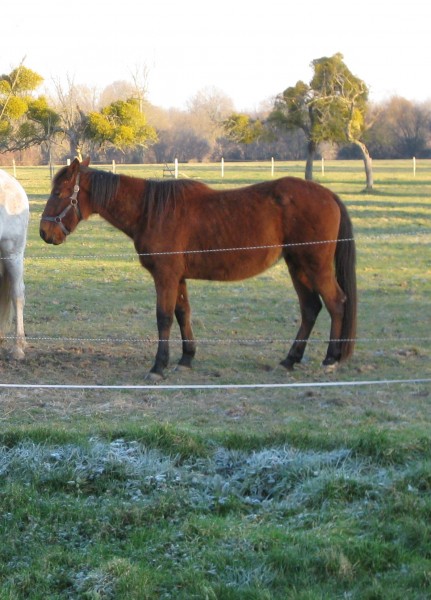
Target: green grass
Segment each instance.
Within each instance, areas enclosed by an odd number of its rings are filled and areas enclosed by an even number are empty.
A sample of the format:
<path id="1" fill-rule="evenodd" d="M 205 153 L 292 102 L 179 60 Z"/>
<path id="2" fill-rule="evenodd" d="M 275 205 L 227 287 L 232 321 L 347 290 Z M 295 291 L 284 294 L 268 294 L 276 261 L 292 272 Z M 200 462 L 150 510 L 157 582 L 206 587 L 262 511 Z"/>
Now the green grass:
<path id="1" fill-rule="evenodd" d="M 147 599 L 201 599 L 424 599 L 431 597 L 431 420 L 429 384 L 409 383 L 356 387 L 269 389 L 108 391 L 0 389 L 0 600 L 84 598 Z M 189 284 L 198 353 L 191 373 L 173 369 L 180 352 L 178 331 L 173 328 L 172 361 L 166 383 L 183 384 L 318 382 L 431 378 L 430 317 L 431 161 L 418 161 L 414 179 L 410 161 L 374 162 L 375 193 L 363 194 L 364 176 L 361 162 L 326 162 L 324 175 L 316 164 L 316 178 L 342 196 L 353 219 L 358 247 L 359 339 L 354 357 L 334 374 L 324 374 L 320 366 L 330 323 L 322 311 L 303 365 L 291 374 L 277 367 L 298 327 L 298 305 L 285 268 L 280 264 L 253 280 L 229 284 L 193 282 Z M 20 168 L 18 174 L 30 197 L 32 215 L 26 259 L 26 328 L 29 344 L 25 362 L 9 361 L 6 343 L 0 354 L 1 383 L 142 384 L 155 354 L 155 296 L 151 279 L 138 264 L 130 240 L 97 218 L 81 224 L 65 245 L 54 248 L 40 242 L 37 224 L 51 187 L 47 168 Z M 180 173 L 226 188 L 271 178 L 269 164 L 226 164 L 222 181 L 219 165 L 180 165 Z M 162 174 L 162 166 L 117 166 L 117 171 L 153 178 Z M 304 175 L 301 163 L 276 163 L 276 175 Z"/>
<path id="2" fill-rule="evenodd" d="M 338 597 L 401 598 L 402 594 L 425 599 L 430 591 L 430 492 L 429 461 L 398 468 L 358 457 L 344 449 L 329 451 L 298 451 L 283 447 L 249 453 L 220 448 L 206 458 L 193 457 L 182 461 L 136 442 L 92 440 L 85 444 L 43 445 L 24 442 L 0 453 L 3 474 L 2 501 L 3 518 L 0 574 L 3 598 L 75 597 L 80 598 L 188 598 L 192 597 L 237 598 L 334 598 Z"/>

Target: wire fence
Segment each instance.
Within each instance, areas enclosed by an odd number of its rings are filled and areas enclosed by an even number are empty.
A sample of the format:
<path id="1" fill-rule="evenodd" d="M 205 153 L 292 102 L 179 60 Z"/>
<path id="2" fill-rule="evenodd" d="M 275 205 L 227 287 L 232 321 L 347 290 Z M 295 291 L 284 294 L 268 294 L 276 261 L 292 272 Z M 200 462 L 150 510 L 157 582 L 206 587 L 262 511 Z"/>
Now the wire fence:
<path id="1" fill-rule="evenodd" d="M 184 390 L 210 390 L 255 389 L 282 389 L 304 388 L 351 387 L 385 385 L 420 384 L 431 384 L 431 378 L 413 378 L 411 379 L 393 379 L 350 381 L 336 381 L 271 383 L 229 384 L 179 384 L 181 385 L 159 383 L 155 384 L 130 385 L 78 384 L 31 384 L 9 383 L 0 383 L 0 388 L 19 389 L 93 390 L 119 390 L 128 391 L 161 390 L 179 391 Z"/>
<path id="2" fill-rule="evenodd" d="M 196 384 L 168 385 L 163 383 L 138 385 L 46 384 L 1 383 L 0 388 L 21 389 L 58 389 L 81 390 L 191 390 L 238 389 L 256 389 L 330 387 L 380 386 L 407 384 L 429 384 L 431 380 L 425 377 L 418 377 L 410 379 L 385 379 L 377 380 L 300 382 L 236 384 Z M 213 248 L 201 250 L 177 250 L 149 253 L 128 253 L 104 254 L 102 258 L 132 258 L 137 259 L 141 256 L 189 254 L 218 252 L 253 251 L 265 249 L 344 242 L 351 242 L 353 237 L 339 240 L 323 240 L 274 245 L 260 245 L 245 247 Z M 25 338 L 29 341 L 38 341 L 76 343 L 130 343 L 134 344 L 159 343 L 160 339 L 147 337 L 103 336 L 99 337 L 30 335 Z M 251 338 L 236 338 L 202 337 L 195 340 L 200 343 L 211 344 L 271 344 L 275 342 L 293 343 L 294 339 L 278 338 L 259 339 Z M 426 335 L 402 337 L 358 337 L 353 340 L 341 340 L 359 343 L 404 343 L 431 342 L 431 337 Z M 431 230 L 422 230 L 376 235 L 362 235 L 355 238 L 356 243 L 366 240 L 388 240 L 401 237 L 411 237 L 419 240 L 431 234 Z M 55 260 L 67 261 L 68 260 L 83 259 L 97 262 L 101 258 L 100 254 L 56 256 Z M 26 254 L 25 261 L 38 261 L 53 260 L 52 256 Z M 310 338 L 309 343 L 327 344 L 330 340 Z M 171 343 L 182 343 L 187 340 L 172 338 Z M 6 336 L 11 340 L 15 336 Z"/>
<path id="3" fill-rule="evenodd" d="M 296 247 L 320 245 L 355 241 L 357 243 L 366 240 L 380 240 L 384 241 L 399 237 L 405 237 L 422 238 L 427 236 L 431 236 L 431 229 L 427 230 L 421 230 L 383 234 L 371 234 L 355 236 L 354 238 L 346 238 L 327 240 L 321 240 L 279 244 L 270 244 L 249 246 L 195 249 L 172 250 L 156 252 L 143 252 L 107 253 L 103 255 L 103 259 L 111 258 L 115 259 L 126 258 L 138 259 L 140 257 L 180 255 L 229 252 L 242 251 L 240 252 L 268 249 Z M 46 254 L 38 255 L 26 254 L 25 260 L 72 260 L 76 259 L 83 260 L 100 260 L 100 254 L 78 254 L 58 256 L 54 256 Z"/>

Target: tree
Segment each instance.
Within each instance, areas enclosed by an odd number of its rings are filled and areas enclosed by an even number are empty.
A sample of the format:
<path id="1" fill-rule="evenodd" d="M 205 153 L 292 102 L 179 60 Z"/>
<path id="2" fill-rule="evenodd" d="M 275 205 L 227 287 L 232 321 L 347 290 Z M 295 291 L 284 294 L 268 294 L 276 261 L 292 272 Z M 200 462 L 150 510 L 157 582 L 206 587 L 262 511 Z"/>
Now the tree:
<path id="1" fill-rule="evenodd" d="M 134 96 L 135 86 L 131 83 L 127 81 L 123 80 L 118 80 L 113 82 L 104 88 L 100 95 L 99 101 L 99 105 L 102 107 L 107 106 L 112 103 L 118 100 L 126 100 Z"/>
<path id="2" fill-rule="evenodd" d="M 54 82 L 57 96 L 55 103 L 61 119 L 60 129 L 62 134 L 67 141 L 69 148 L 69 157 L 72 158 L 78 157 L 82 162 L 82 157 L 84 153 L 84 146 L 86 139 L 86 131 L 88 124 L 87 113 L 96 108 L 97 100 L 97 96 L 95 90 L 90 89 L 86 86 L 76 85 L 73 80 L 67 77 L 67 87 L 64 88 L 59 81 Z"/>
<path id="3" fill-rule="evenodd" d="M 49 107 L 46 97 L 41 97 L 30 103 L 27 114 L 27 119 L 20 128 L 20 137 L 25 143 L 25 147 L 36 144 L 41 146 L 41 149 L 46 149 L 48 156 L 48 162 L 52 169 L 52 146 L 55 138 L 60 131 L 61 133 L 60 123 L 61 119 L 59 114 Z"/>
<path id="4" fill-rule="evenodd" d="M 429 155 L 429 146 L 431 123 L 431 114 L 430 105 L 415 103 L 400 97 L 392 97 L 380 110 L 378 116 L 369 133 L 369 145 L 377 156 L 382 156 L 392 158 L 404 158 L 421 157 Z"/>
<path id="5" fill-rule="evenodd" d="M 255 141 L 264 135 L 264 128 L 262 123 L 259 119 L 254 120 L 248 115 L 244 114 L 234 113 L 222 122 L 227 135 L 234 142 L 244 144 L 249 144 Z"/>
<path id="6" fill-rule="evenodd" d="M 313 91 L 312 109 L 317 115 L 316 123 L 319 131 L 318 136 L 320 140 L 342 143 L 352 143 L 359 147 L 364 163 L 366 178 L 366 189 L 371 190 L 373 186 L 372 162 L 366 145 L 363 140 L 363 136 L 369 124 L 366 123 L 366 118 L 368 98 L 368 88 L 362 80 L 352 74 L 343 61 L 343 55 L 338 53 L 330 57 L 323 57 L 312 62 L 314 73 L 310 86 Z"/>
<path id="7" fill-rule="evenodd" d="M 352 74 L 343 61 L 343 56 L 338 53 L 331 57 L 324 57 L 311 61 L 314 73 L 309 85 L 299 80 L 295 86 L 288 88 L 276 98 L 270 120 L 288 129 L 302 128 L 307 138 L 307 156 L 305 178 L 312 179 L 313 160 L 319 144 L 323 142 L 342 143 L 354 143 L 360 148 L 364 160 L 367 189 L 372 189 L 373 183 L 371 161 L 367 148 L 362 138 L 367 128 L 366 119 L 368 96 L 368 88 L 364 82 Z"/>
<path id="8" fill-rule="evenodd" d="M 159 140 L 152 148 L 156 162 L 162 163 L 173 162 L 175 158 L 182 162 L 187 162 L 191 160 L 195 160 L 201 162 L 207 157 L 211 149 L 207 140 L 196 132 L 186 121 L 182 126 L 180 125 L 164 130 L 158 130 L 158 136 Z"/>
<path id="9" fill-rule="evenodd" d="M 273 110 L 269 117 L 269 122 L 279 127 L 292 131 L 296 129 L 300 129 L 304 132 L 307 142 L 307 154 L 305 172 L 305 179 L 312 180 L 313 163 L 319 140 L 317 136 L 316 125 L 316 120 L 312 102 L 313 98 L 313 92 L 309 85 L 299 80 L 295 86 L 290 87 L 276 97 Z"/>
<path id="10" fill-rule="evenodd" d="M 42 129 L 37 129 L 26 121 L 30 110 L 34 116 L 37 112 L 37 105 L 43 103 L 44 99 L 35 100 L 32 94 L 43 83 L 43 78 L 35 72 L 21 65 L 8 74 L 0 76 L 0 152 L 20 150 L 45 141 Z"/>
<path id="11" fill-rule="evenodd" d="M 233 112 L 233 104 L 231 99 L 222 92 L 216 88 L 210 87 L 200 91 L 189 101 L 188 105 L 189 121 L 190 125 L 200 137 L 204 137 L 209 143 L 213 155 L 217 155 L 219 151 L 217 140 L 225 134 L 223 123 L 228 116 Z"/>
<path id="12" fill-rule="evenodd" d="M 101 147 L 111 145 L 123 152 L 128 148 L 139 146 L 146 148 L 157 141 L 157 135 L 155 129 L 148 124 L 144 114 L 141 113 L 139 100 L 133 99 L 127 101 L 119 100 L 110 104 L 99 112 L 90 112 L 87 116 L 86 138 L 95 142 Z"/>

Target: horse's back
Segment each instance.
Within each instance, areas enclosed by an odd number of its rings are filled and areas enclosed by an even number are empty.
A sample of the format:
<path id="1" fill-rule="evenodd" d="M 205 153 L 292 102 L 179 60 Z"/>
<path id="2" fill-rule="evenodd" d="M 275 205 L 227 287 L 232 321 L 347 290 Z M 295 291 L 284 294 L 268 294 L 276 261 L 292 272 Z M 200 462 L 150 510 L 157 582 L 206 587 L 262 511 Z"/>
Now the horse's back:
<path id="1" fill-rule="evenodd" d="M 266 181 L 244 187 L 221 192 L 231 199 L 233 206 L 238 205 L 238 200 L 242 199 L 245 206 L 250 205 L 255 209 L 254 213 L 259 221 L 264 214 L 273 215 L 275 206 L 280 210 L 275 212 L 288 218 L 291 222 L 302 215 L 307 221 L 314 220 L 321 221 L 327 217 L 332 221 L 339 213 L 339 201 L 334 193 L 328 188 L 316 182 L 290 176 L 286 176 L 273 180 Z"/>
<path id="2" fill-rule="evenodd" d="M 0 206 L 10 215 L 15 215 L 20 214 L 29 210 L 29 205 L 28 198 L 25 191 L 19 182 L 13 177 L 3 170 L 0 170 Z"/>
<path id="3" fill-rule="evenodd" d="M 283 177 L 273 182 L 273 189 L 275 194 L 280 198 L 280 202 L 285 206 L 295 207 L 295 210 L 300 210 L 308 213 L 313 212 L 320 212 L 328 208 L 331 210 L 339 204 L 334 193 L 328 188 L 316 182 L 302 179 L 295 177 Z"/>
<path id="4" fill-rule="evenodd" d="M 2 254 L 17 251 L 23 251 L 25 243 L 29 217 L 29 203 L 27 195 L 25 191 L 19 182 L 5 171 L 0 170 L 0 250 Z"/>

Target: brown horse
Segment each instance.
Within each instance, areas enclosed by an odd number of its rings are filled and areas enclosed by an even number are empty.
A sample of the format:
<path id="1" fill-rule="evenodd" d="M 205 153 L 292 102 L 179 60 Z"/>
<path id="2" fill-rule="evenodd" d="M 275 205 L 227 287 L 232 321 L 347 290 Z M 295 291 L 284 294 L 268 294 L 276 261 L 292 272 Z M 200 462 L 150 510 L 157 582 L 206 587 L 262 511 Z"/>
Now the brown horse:
<path id="1" fill-rule="evenodd" d="M 302 359 L 307 341 L 322 305 L 322 299 L 331 317 L 330 339 L 323 365 L 332 366 L 349 357 L 353 351 L 356 326 L 356 301 L 355 248 L 351 222 L 344 205 L 334 193 L 318 184 L 288 177 L 231 190 L 215 190 L 200 182 L 189 180 L 156 181 L 114 174 L 89 167 L 89 159 L 80 163 L 76 158 L 72 164 L 61 169 L 54 177 L 52 191 L 41 218 L 40 233 L 45 242 L 60 245 L 81 221 L 95 212 L 133 239 L 141 263 L 151 274 L 154 280 L 157 297 L 158 348 L 151 374 L 162 376 L 169 359 L 169 339 L 174 313 L 179 325 L 183 342 L 180 365 L 190 367 L 196 348 L 191 326 L 190 311 L 186 283 L 187 279 L 233 281 L 251 277 L 267 269 L 283 257 L 286 262 L 299 299 L 302 319 L 297 335 L 282 365 L 289 370 Z"/>

